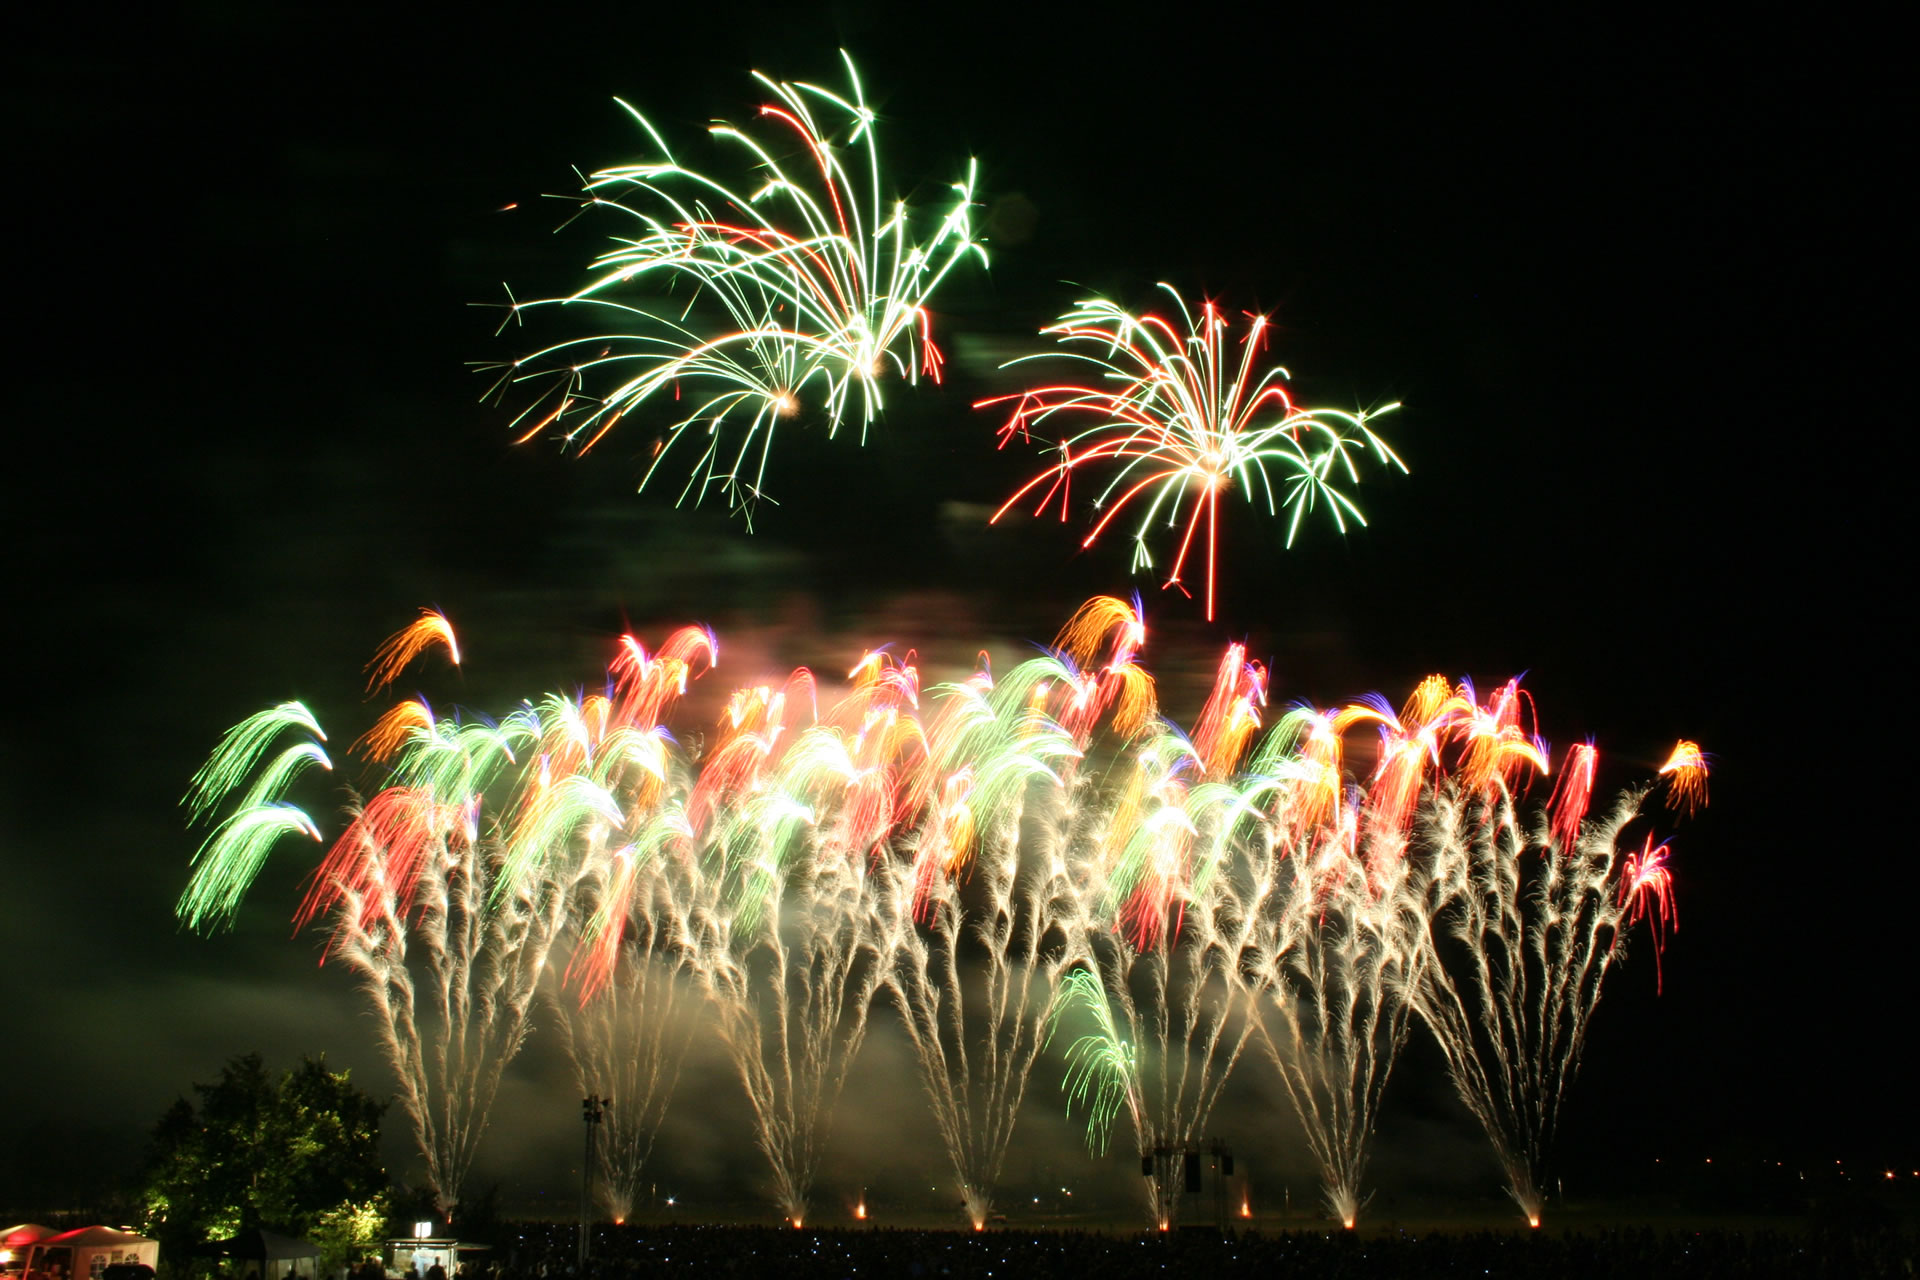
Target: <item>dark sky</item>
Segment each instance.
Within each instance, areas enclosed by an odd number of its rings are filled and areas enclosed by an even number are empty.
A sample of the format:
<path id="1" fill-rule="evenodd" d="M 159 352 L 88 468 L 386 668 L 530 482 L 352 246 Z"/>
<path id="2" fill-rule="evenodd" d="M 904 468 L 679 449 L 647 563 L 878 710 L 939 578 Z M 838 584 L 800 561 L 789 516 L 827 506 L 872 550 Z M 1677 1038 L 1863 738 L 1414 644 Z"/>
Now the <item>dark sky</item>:
<path id="1" fill-rule="evenodd" d="M 435 696 L 489 709 L 592 678 L 617 631 L 703 619 L 756 651 L 829 669 L 884 640 L 942 653 L 1044 638 L 1087 593 L 1143 589 L 1176 705 L 1183 667 L 1242 637 L 1272 665 L 1280 698 L 1401 694 L 1429 670 L 1495 681 L 1525 670 L 1555 744 L 1593 734 L 1626 782 L 1686 735 L 1716 755 L 1712 809 L 1675 843 L 1681 921 L 1657 999 L 1645 951 L 1610 987 L 1569 1116 L 1569 1150 L 1627 1166 L 1661 1152 L 1912 1159 L 1906 789 L 1886 716 L 1903 704 L 1909 409 L 1888 390 L 1906 253 L 1893 247 L 1892 90 L 1874 68 L 1886 34 L 1777 20 L 1689 26 L 1604 14 L 1519 23 L 1358 15 L 1337 23 L 1202 4 L 1041 19 L 1026 5 L 985 13 L 635 5 L 490 18 L 471 8 L 379 21 L 281 6 L 197 4 L 130 26 L 75 8 L 22 36 L 16 90 L 13 446 L 4 507 L 16 566 L 1 832 L 12 926 L 2 1095 L 42 1151 L 83 1134 L 81 1170 L 7 1162 L 11 1202 L 127 1165 L 165 1103 L 234 1054 L 325 1052 L 381 1093 L 389 1086 L 347 982 L 286 926 L 304 855 L 282 856 L 228 937 L 193 939 L 170 916 L 192 849 L 176 801 L 227 724 L 281 697 L 305 696 L 349 739 L 366 721 L 356 676 L 375 643 L 429 603 L 457 619 L 471 659 Z M 639 439 L 579 462 L 508 444 L 471 363 L 513 354 L 479 304 L 566 287 L 597 243 L 591 226 L 556 234 L 573 173 L 639 154 L 614 94 L 636 102 L 696 156 L 700 126 L 760 101 L 746 71 L 828 80 L 841 44 L 857 55 L 902 194 L 931 198 L 976 155 L 994 259 L 939 298 L 950 383 L 896 395 L 873 443 L 792 441 L 757 533 L 632 492 L 645 456 Z M 975 513 L 1026 475 L 967 402 L 995 383 L 991 364 L 1089 289 L 1144 304 L 1155 280 L 1275 316 L 1274 350 L 1309 404 L 1406 403 L 1391 432 L 1413 473 L 1362 489 L 1372 526 L 1343 540 L 1321 528 L 1282 554 L 1276 527 L 1235 511 L 1219 620 L 1127 573 L 1123 539 L 1085 556 L 1058 526 L 979 529 Z M 488 1173 L 532 1195 L 578 1140 L 567 1081 L 535 1055 L 511 1080 Z M 1394 1087 L 1403 1124 L 1384 1170 L 1480 1141 L 1417 1052 Z M 680 1156 L 714 1187 L 753 1173 L 743 1129 L 688 1110 Z M 925 1123 L 885 1036 L 861 1070 L 899 1087 L 842 1127 L 851 1134 Z M 1058 1109 L 1044 1077 L 1027 1114 L 1043 1134 Z"/>

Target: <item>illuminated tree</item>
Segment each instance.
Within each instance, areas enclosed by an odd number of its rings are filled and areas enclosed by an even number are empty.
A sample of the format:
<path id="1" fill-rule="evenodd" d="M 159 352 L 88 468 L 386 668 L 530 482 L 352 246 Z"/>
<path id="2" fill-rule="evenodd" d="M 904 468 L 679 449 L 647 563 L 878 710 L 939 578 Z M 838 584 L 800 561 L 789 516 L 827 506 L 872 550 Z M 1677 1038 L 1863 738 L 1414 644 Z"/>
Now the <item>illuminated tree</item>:
<path id="1" fill-rule="evenodd" d="M 261 1227 L 313 1239 L 323 1247 L 323 1263 L 331 1267 L 372 1242 L 384 1227 L 389 1181 L 379 1155 L 379 1126 L 386 1106 L 352 1084 L 347 1073 L 328 1070 L 323 1058 L 307 1057 L 296 1067 L 274 1075 L 256 1052 L 229 1061 L 215 1084 L 195 1084 L 198 1106 L 182 1097 L 170 1107 L 154 1130 L 143 1193 L 144 1229 L 162 1243 L 162 1258 L 183 1259 L 195 1245 Z"/>

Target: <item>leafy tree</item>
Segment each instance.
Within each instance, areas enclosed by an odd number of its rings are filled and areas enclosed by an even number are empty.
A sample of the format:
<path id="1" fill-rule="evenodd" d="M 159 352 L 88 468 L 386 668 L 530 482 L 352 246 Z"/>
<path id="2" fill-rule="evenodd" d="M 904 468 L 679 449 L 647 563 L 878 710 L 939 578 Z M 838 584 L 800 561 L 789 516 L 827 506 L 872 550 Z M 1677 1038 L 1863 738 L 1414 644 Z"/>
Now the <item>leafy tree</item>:
<path id="1" fill-rule="evenodd" d="M 197 1245 L 258 1227 L 311 1239 L 322 1246 L 326 1266 L 335 1264 L 377 1239 L 385 1221 L 390 1183 L 378 1153 L 380 1121 L 387 1107 L 353 1085 L 347 1073 L 329 1071 L 323 1058 L 308 1057 L 291 1070 L 272 1075 L 256 1052 L 231 1060 L 215 1084 L 194 1084 L 199 1106 L 181 1098 L 166 1111 L 153 1132 L 144 1193 L 145 1229 L 163 1244 L 163 1258 L 185 1259 Z"/>

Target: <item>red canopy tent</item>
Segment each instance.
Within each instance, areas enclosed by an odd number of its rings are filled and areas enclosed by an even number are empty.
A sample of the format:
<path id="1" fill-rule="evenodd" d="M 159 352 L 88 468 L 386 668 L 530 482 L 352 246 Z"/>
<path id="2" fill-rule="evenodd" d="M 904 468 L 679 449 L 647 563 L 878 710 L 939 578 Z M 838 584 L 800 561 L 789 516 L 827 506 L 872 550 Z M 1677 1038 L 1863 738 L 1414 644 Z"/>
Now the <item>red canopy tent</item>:
<path id="1" fill-rule="evenodd" d="M 160 1244 L 152 1239 L 100 1225 L 96 1225 L 45 1237 L 30 1246 L 27 1263 L 28 1280 L 52 1280 L 57 1276 L 69 1280 L 89 1280 L 114 1263 L 132 1263 L 157 1266 Z"/>
<path id="2" fill-rule="evenodd" d="M 53 1229 L 39 1224 L 22 1223 L 0 1231 L 0 1273 L 15 1274 L 24 1269 L 28 1252 L 32 1245 L 57 1233 Z"/>

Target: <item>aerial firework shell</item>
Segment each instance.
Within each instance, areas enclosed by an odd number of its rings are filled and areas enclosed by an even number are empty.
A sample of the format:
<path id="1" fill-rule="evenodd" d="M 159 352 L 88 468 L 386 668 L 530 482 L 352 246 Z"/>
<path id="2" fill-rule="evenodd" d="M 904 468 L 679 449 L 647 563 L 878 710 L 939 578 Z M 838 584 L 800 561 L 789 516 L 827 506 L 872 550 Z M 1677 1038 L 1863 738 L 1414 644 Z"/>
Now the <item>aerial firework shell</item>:
<path id="1" fill-rule="evenodd" d="M 1365 525 L 1364 515 L 1338 485 L 1359 481 L 1355 457 L 1364 454 L 1404 472 L 1405 466 L 1369 423 L 1399 406 L 1358 413 L 1297 407 L 1285 391 L 1286 369 L 1275 366 L 1254 377 L 1254 358 L 1264 344 L 1267 317 L 1253 316 L 1236 372 L 1225 349 L 1227 322 L 1211 301 L 1203 303 L 1198 320 L 1176 290 L 1161 284 L 1179 308 L 1179 325 L 1153 314 L 1135 315 L 1103 298 L 1084 300 L 1046 331 L 1069 349 L 1056 357 L 1089 364 L 1099 371 L 1100 384 L 1056 383 L 976 402 L 977 408 L 1013 403 L 999 436 L 1002 449 L 1017 435 L 1025 441 L 1058 414 L 1090 423 L 1056 441 L 1056 461 L 1020 488 L 994 513 L 993 521 L 1038 489 L 1037 515 L 1058 499 L 1063 522 L 1070 516 L 1071 479 L 1089 469 L 1111 473 L 1093 505 L 1103 511 L 1082 543 L 1091 547 L 1111 521 L 1136 503 L 1142 512 L 1133 538 L 1135 570 L 1153 566 L 1148 534 L 1159 526 L 1184 526 L 1164 585 L 1185 590 L 1182 573 L 1205 525 L 1205 616 L 1214 617 L 1219 508 L 1222 493 L 1236 488 L 1275 515 L 1280 504 L 1290 509 L 1287 542 L 1291 546 L 1305 513 L 1323 504 L 1343 532 L 1349 521 Z M 1286 491 L 1283 501 L 1276 491 L 1275 472 Z"/>
<path id="2" fill-rule="evenodd" d="M 681 500 L 720 490 L 733 509 L 748 515 L 765 492 L 769 458 L 782 422 L 805 412 L 824 418 L 830 438 L 848 421 L 859 421 L 862 441 L 880 411 L 885 377 L 939 379 L 943 359 L 933 341 L 927 299 L 961 260 L 986 257 L 971 228 L 974 168 L 952 186 L 953 198 L 933 225 L 921 228 L 904 200 L 884 201 L 876 114 L 866 103 L 855 66 L 843 53 L 850 93 L 754 75 L 774 99 L 758 112 L 772 139 L 721 121 L 709 133 L 746 159 L 754 185 L 742 189 L 680 165 L 647 117 L 622 102 L 659 157 L 598 171 L 587 181 L 583 208 L 613 213 L 631 222 L 593 263 L 593 279 L 568 297 L 510 305 L 509 322 L 545 305 L 607 317 L 608 329 L 564 340 L 506 365 L 495 391 L 530 382 L 543 387 L 520 412 L 513 428 L 522 442 L 551 430 L 585 454 L 622 421 L 663 400 L 676 417 L 658 439 L 642 488 L 669 458 L 695 454 Z M 802 161 L 791 167 L 780 158 L 797 139 Z"/>

